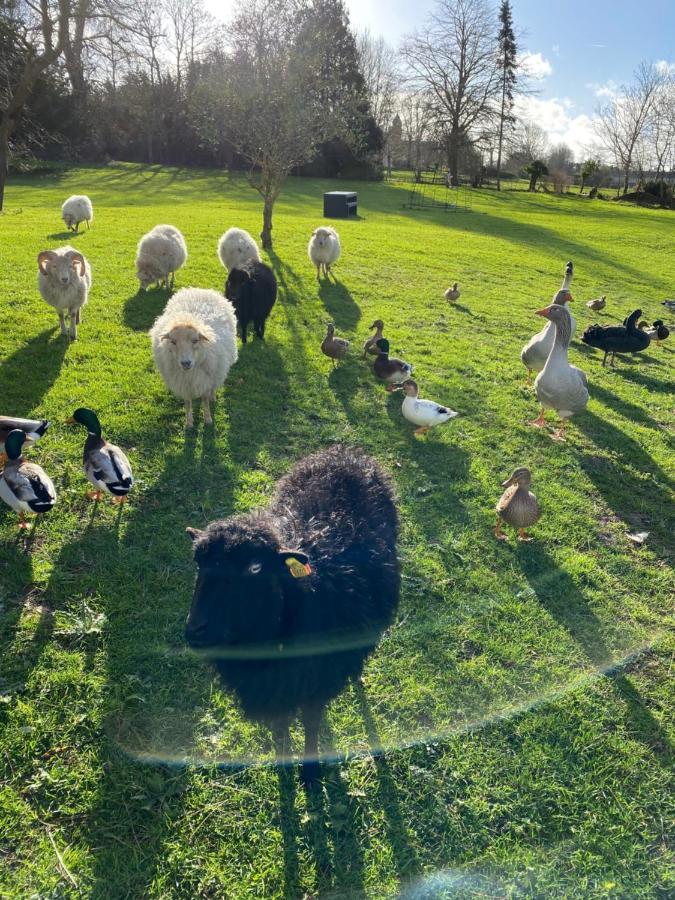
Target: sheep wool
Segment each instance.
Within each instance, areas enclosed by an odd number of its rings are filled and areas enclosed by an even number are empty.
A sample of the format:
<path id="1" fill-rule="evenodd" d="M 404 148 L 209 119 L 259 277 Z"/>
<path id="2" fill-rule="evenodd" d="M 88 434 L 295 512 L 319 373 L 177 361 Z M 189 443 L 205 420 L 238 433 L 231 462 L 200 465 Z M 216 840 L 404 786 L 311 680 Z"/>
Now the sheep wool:
<path id="1" fill-rule="evenodd" d="M 222 235 L 218 244 L 218 255 L 223 266 L 229 271 L 235 268 L 243 268 L 247 263 L 260 262 L 261 258 L 257 245 L 251 235 L 245 230 L 233 227 Z"/>
<path id="2" fill-rule="evenodd" d="M 167 289 L 172 289 L 175 282 L 175 272 L 185 264 L 188 255 L 187 248 L 184 238 L 180 231 L 172 225 L 156 225 L 152 230 L 142 237 L 138 245 L 136 260 L 137 277 L 143 290 L 147 290 L 152 283 L 164 284 Z"/>
<path id="3" fill-rule="evenodd" d="M 308 246 L 308 256 L 317 269 L 317 279 L 322 273 L 327 277 L 330 273 L 332 264 L 337 261 L 341 253 L 340 239 L 336 231 L 332 227 L 324 226 L 316 229 L 311 236 Z"/>
<path id="4" fill-rule="evenodd" d="M 93 206 L 89 197 L 85 195 L 72 195 L 63 203 L 61 211 L 62 218 L 67 228 L 77 233 L 81 222 L 86 221 L 88 229 L 93 219 Z"/>

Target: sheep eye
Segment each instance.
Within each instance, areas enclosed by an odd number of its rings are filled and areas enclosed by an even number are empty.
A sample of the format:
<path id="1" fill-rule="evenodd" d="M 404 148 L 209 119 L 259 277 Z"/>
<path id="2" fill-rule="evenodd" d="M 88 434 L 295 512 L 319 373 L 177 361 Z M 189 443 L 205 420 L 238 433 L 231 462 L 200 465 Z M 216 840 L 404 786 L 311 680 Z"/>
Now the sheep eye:
<path id="1" fill-rule="evenodd" d="M 192 339 L 192 344 L 195 345 L 199 343 L 198 339 Z"/>
<path id="2" fill-rule="evenodd" d="M 174 346 L 176 346 L 177 343 L 176 340 L 172 339 L 170 339 L 171 344 Z"/>
<path id="3" fill-rule="evenodd" d="M 255 575 L 260 573 L 262 569 L 262 564 L 259 562 L 254 562 L 248 566 L 248 570 L 249 574 Z"/>

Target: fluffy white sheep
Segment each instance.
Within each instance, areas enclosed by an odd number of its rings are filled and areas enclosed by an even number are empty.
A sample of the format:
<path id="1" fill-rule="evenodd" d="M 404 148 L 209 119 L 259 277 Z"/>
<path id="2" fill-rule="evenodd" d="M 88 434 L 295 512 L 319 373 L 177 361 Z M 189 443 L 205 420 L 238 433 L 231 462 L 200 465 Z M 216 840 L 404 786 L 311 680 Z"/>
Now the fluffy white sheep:
<path id="1" fill-rule="evenodd" d="M 156 320 L 150 332 L 155 363 L 168 389 L 185 402 L 186 412 L 185 428 L 193 426 L 192 398 L 201 398 L 205 425 L 212 424 L 210 401 L 214 399 L 216 390 L 223 384 L 231 367 L 237 361 L 236 321 L 232 304 L 214 290 L 190 287 L 179 290 L 167 303 L 163 312 Z"/>
<path id="2" fill-rule="evenodd" d="M 77 326 L 81 321 L 81 309 L 86 304 L 91 283 L 91 267 L 83 255 L 72 247 L 66 246 L 55 250 L 44 250 L 38 256 L 38 287 L 41 295 L 46 302 L 55 309 L 59 317 L 61 331 L 62 335 L 69 335 L 73 341 L 77 336 Z M 66 330 L 65 317 L 69 317 L 69 328 Z"/>
<path id="3" fill-rule="evenodd" d="M 187 259 L 187 247 L 183 236 L 179 230 L 173 226 L 164 224 L 155 226 L 152 230 L 143 236 L 138 245 L 136 260 L 137 277 L 143 290 L 147 289 L 155 281 L 160 287 L 163 282 L 167 289 L 172 289 L 175 282 L 175 272 L 184 265 Z"/>
<path id="4" fill-rule="evenodd" d="M 327 278 L 330 273 L 332 264 L 338 260 L 341 252 L 340 240 L 336 231 L 331 227 L 324 226 L 316 229 L 313 233 L 308 245 L 308 256 L 317 269 L 317 279 L 319 280 L 322 272 Z"/>
<path id="5" fill-rule="evenodd" d="M 73 195 L 66 200 L 62 206 L 61 212 L 63 220 L 67 228 L 77 233 L 79 230 L 79 222 L 86 221 L 88 230 L 93 217 L 93 207 L 90 198 L 85 195 Z"/>
<path id="6" fill-rule="evenodd" d="M 238 228 L 231 228 L 221 236 L 218 245 L 218 255 L 224 267 L 229 271 L 235 268 L 242 268 L 246 263 L 251 262 L 261 261 L 259 250 L 252 236 L 245 230 Z"/>

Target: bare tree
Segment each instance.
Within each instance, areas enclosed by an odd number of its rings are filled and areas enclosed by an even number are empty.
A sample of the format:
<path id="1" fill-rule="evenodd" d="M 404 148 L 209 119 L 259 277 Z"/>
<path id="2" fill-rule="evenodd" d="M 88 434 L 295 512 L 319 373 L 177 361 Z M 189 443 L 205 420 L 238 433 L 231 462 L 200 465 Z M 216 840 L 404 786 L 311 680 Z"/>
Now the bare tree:
<path id="1" fill-rule="evenodd" d="M 650 149 L 650 156 L 655 174 L 655 178 L 660 184 L 660 193 L 663 200 L 665 192 L 664 174 L 668 169 L 672 170 L 675 159 L 675 76 L 666 73 L 666 77 L 656 93 L 651 117 L 647 130 L 647 139 Z"/>
<path id="2" fill-rule="evenodd" d="M 508 169 L 515 173 L 519 172 L 531 162 L 544 159 L 548 155 L 549 143 L 546 132 L 536 123 L 530 120 L 524 119 L 519 121 L 509 141 L 509 152 Z"/>
<path id="3" fill-rule="evenodd" d="M 287 0 L 242 0 L 230 27 L 233 55 L 224 88 L 226 92 L 225 108 L 229 123 L 229 139 L 237 152 L 250 164 L 249 181 L 263 199 L 263 224 L 261 239 L 264 248 L 271 249 L 273 208 L 286 178 L 294 168 L 310 160 L 326 133 L 328 108 L 321 103 L 318 94 L 312 87 L 317 68 L 308 46 L 300 42 L 296 7 Z M 332 94 L 325 72 L 321 90 Z"/>
<path id="4" fill-rule="evenodd" d="M 463 144 L 475 142 L 486 121 L 494 119 L 500 95 L 499 60 L 496 51 L 496 19 L 492 7 L 484 0 L 437 0 L 435 10 L 423 32 L 410 36 L 404 41 L 402 53 L 408 69 L 411 84 L 426 94 L 438 124 L 444 134 L 452 185 L 459 183 L 459 150 Z"/>
<path id="5" fill-rule="evenodd" d="M 637 146 L 648 124 L 657 93 L 664 80 L 664 75 L 655 66 L 642 62 L 636 71 L 634 83 L 623 89 L 621 95 L 613 99 L 598 109 L 596 127 L 599 138 L 623 174 L 623 194 L 627 192 Z"/>
<path id="6" fill-rule="evenodd" d="M 372 116 L 377 126 L 384 132 L 389 128 L 394 114 L 400 79 L 394 51 L 382 37 L 375 37 L 366 29 L 357 35 L 357 49 L 360 67 L 365 83 Z"/>
<path id="7" fill-rule="evenodd" d="M 423 148 L 424 143 L 428 140 L 431 134 L 433 117 L 431 109 L 423 93 L 412 91 L 406 91 L 399 97 L 399 113 L 402 129 L 402 137 L 407 146 L 408 164 L 414 171 L 417 182 L 421 179 Z"/>
<path id="8" fill-rule="evenodd" d="M 167 41 L 169 45 L 175 73 L 177 90 L 180 91 L 186 70 L 193 66 L 200 53 L 212 38 L 216 25 L 215 21 L 206 8 L 203 0 L 164 0 L 162 10 L 167 20 Z"/>
<path id="9" fill-rule="evenodd" d="M 68 34 L 73 14 L 73 4 L 67 0 L 59 0 L 58 6 L 44 0 L 39 7 L 30 2 L 21 1 L 12 5 L 11 18 L 7 16 L 7 27 L 11 32 L 13 52 L 5 53 L 0 60 L 0 211 L 3 207 L 5 185 L 8 171 L 10 140 L 39 77 L 60 58 L 68 39 Z"/>

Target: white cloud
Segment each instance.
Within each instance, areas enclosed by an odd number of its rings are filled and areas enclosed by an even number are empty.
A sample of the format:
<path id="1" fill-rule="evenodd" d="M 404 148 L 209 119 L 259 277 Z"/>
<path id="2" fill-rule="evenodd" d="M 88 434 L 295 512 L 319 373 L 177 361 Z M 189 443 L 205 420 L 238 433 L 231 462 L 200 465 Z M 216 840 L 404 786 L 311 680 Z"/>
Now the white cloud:
<path id="1" fill-rule="evenodd" d="M 553 71 L 551 63 L 545 58 L 541 52 L 534 53 L 530 51 L 526 51 L 518 55 L 518 63 L 527 76 L 537 80 L 541 80 L 551 75 Z"/>
<path id="2" fill-rule="evenodd" d="M 575 158 L 579 161 L 588 154 L 597 142 L 593 118 L 585 114 L 574 115 L 574 103 L 568 98 L 555 98 L 545 99 L 535 96 L 522 96 L 516 99 L 515 110 L 518 117 L 535 122 L 546 131 L 551 144 L 566 143 L 574 152 Z"/>
<path id="3" fill-rule="evenodd" d="M 559 56 L 560 54 L 560 46 L 559 44 L 555 44 L 551 47 L 552 51 L 555 56 Z"/>
<path id="4" fill-rule="evenodd" d="M 610 78 L 607 82 L 602 83 L 591 82 L 586 84 L 587 88 L 593 91 L 596 97 L 604 99 L 613 99 L 617 97 L 619 93 L 619 85 Z"/>

